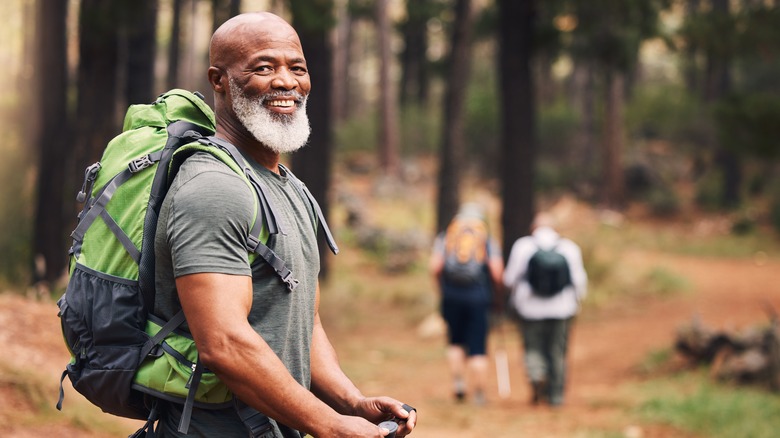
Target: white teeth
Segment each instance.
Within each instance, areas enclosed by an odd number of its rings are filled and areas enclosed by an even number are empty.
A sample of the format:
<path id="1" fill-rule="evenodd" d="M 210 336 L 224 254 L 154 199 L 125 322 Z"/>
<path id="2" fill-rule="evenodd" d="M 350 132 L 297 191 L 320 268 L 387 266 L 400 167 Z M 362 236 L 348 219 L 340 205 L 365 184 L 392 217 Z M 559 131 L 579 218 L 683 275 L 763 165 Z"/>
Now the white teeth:
<path id="1" fill-rule="evenodd" d="M 291 107 L 295 104 L 293 100 L 272 100 L 274 101 L 269 101 L 268 104 L 269 106 L 282 107 Z"/>

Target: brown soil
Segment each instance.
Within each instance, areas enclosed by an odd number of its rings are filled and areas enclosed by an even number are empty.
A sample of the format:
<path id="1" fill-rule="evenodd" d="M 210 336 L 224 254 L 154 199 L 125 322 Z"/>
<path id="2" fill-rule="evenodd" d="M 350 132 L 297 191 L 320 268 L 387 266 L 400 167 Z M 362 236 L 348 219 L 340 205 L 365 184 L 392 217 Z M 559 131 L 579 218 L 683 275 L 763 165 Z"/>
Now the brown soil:
<path id="1" fill-rule="evenodd" d="M 642 401 L 630 385 L 647 378 L 636 369 L 650 352 L 671 347 L 677 329 L 697 314 L 705 324 L 716 328 L 738 329 L 767 322 L 766 304 L 780 310 L 780 262 L 772 258 L 760 261 L 716 259 L 631 251 L 620 256 L 634 265 L 664 266 L 685 276 L 692 284 L 692 292 L 660 299 L 633 297 L 586 311 L 577 321 L 571 342 L 567 402 L 560 410 L 530 405 L 520 360 L 520 345 L 513 327 L 505 325 L 503 338 L 494 332 L 490 342 L 491 354 L 502 348 L 508 351 L 512 392 L 508 399 L 499 398 L 493 367 L 487 405 L 483 407 L 455 403 L 451 397 L 441 334 L 423 336 L 406 320 L 400 306 L 389 305 L 385 310 L 367 306 L 365 310 L 377 314 L 376 318 L 364 318 L 358 326 L 337 323 L 337 313 L 328 312 L 326 323 L 346 371 L 367 394 L 387 393 L 419 408 L 419 425 L 413 436 L 424 438 L 463 437 L 564 437 L 593 436 L 593 432 L 631 437 L 682 437 L 693 436 L 668 426 L 642 423 L 630 411 Z M 101 415 L 109 422 L 119 422 L 119 428 L 106 426 L 106 434 L 89 433 L 78 427 L 82 412 L 97 412 L 66 384 L 65 414 L 54 411 L 60 374 L 68 358 L 60 333 L 55 303 L 30 300 L 14 294 L 0 294 L 0 348 L 0 429 L 5 437 L 92 437 L 127 436 L 138 423 Z M 44 394 L 25 389 L 24 379 L 43 382 Z"/>

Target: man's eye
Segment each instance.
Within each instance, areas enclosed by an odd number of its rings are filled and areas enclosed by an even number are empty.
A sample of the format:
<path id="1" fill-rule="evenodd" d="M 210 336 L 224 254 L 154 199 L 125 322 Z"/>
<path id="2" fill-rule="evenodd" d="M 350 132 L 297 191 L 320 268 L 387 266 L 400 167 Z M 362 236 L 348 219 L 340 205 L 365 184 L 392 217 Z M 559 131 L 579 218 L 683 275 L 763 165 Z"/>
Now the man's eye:
<path id="1" fill-rule="evenodd" d="M 255 70 L 255 71 L 263 73 L 271 72 L 272 70 L 273 69 L 269 66 L 265 65 L 263 66 L 258 66 Z"/>

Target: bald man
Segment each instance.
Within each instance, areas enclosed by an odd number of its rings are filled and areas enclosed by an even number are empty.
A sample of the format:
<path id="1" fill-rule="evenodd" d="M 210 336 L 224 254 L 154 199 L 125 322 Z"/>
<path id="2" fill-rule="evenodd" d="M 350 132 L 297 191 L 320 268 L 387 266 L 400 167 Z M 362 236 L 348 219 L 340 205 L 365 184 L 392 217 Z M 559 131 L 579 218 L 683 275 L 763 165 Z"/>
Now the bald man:
<path id="1" fill-rule="evenodd" d="M 555 407 L 563 405 L 566 379 L 566 359 L 570 332 L 581 301 L 586 297 L 588 280 L 580 247 L 574 242 L 559 235 L 553 227 L 555 223 L 554 216 L 544 211 L 536 216 L 531 228 L 531 235 L 522 237 L 513 244 L 503 276 L 504 284 L 512 291 L 509 303 L 519 317 L 521 335 L 523 340 L 524 362 L 532 393 L 532 403 L 537 404 L 544 401 Z M 538 250 L 555 251 L 564 257 L 569 279 L 563 288 L 552 294 L 541 294 L 533 288 L 528 274 L 529 263 Z"/>
<path id="2" fill-rule="evenodd" d="M 161 208 L 155 244 L 157 284 L 156 315 L 169 319 L 182 308 L 204 367 L 214 372 L 243 403 L 270 418 L 270 430 L 261 437 L 297 437 L 307 434 L 317 437 L 382 437 L 389 432 L 376 424 L 393 417 L 402 421 L 396 436 L 407 436 L 416 425 L 416 412 L 392 397 L 365 397 L 343 372 L 319 319 L 319 262 L 315 221 L 305 200 L 292 185 L 284 169 L 279 166 L 280 155 L 304 146 L 310 133 L 305 110 L 311 84 L 301 44 L 295 30 L 281 18 L 269 13 L 248 13 L 232 18 L 212 35 L 208 78 L 215 94 L 216 136 L 235 145 L 251 163 L 252 170 L 264 183 L 278 220 L 284 224 L 286 234 L 273 237 L 267 242 L 301 281 L 291 293 L 263 260 L 250 265 L 245 241 L 253 223 L 255 195 L 239 176 L 210 154 L 198 153 L 187 159 L 180 169 Z M 247 437 L 247 429 L 236 409 L 214 410 L 194 408 L 187 435 L 176 431 L 183 410 L 179 404 L 163 402 L 158 436 Z"/>

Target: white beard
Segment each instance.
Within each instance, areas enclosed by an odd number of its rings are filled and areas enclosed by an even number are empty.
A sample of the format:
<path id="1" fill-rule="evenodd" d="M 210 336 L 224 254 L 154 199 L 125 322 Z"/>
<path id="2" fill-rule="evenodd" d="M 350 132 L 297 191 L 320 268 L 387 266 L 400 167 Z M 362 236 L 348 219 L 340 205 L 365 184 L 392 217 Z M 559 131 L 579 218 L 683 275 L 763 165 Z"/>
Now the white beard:
<path id="1" fill-rule="evenodd" d="M 233 105 L 233 109 L 238 119 L 251 134 L 261 143 L 278 154 L 288 153 L 298 150 L 306 144 L 310 134 L 310 128 L 306 108 L 307 97 L 303 98 L 301 107 L 292 114 L 280 114 L 272 112 L 263 105 L 264 100 L 273 96 L 273 93 L 264 95 L 254 99 L 247 98 L 235 82 L 231 78 L 229 82 Z M 290 93 L 278 93 L 289 97 Z M 296 98 L 301 96 L 297 93 L 293 93 Z"/>

